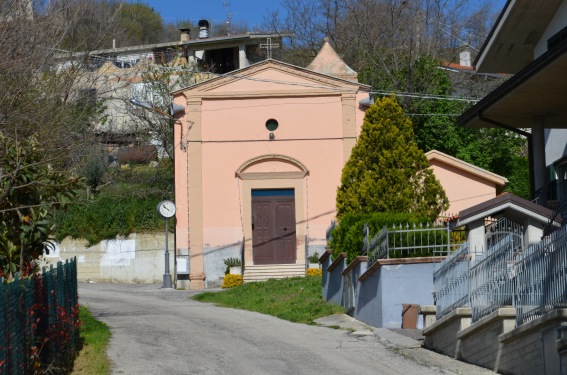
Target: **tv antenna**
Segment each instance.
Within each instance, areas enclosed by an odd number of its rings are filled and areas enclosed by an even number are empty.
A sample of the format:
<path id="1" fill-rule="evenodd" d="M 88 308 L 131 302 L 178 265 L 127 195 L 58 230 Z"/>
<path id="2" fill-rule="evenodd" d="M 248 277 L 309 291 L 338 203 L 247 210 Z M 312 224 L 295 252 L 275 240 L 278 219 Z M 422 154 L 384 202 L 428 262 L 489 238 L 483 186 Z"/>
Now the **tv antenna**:
<path id="1" fill-rule="evenodd" d="M 229 1 L 225 1 L 223 4 L 224 8 L 225 8 L 227 13 L 226 18 L 226 22 L 227 36 L 230 36 L 230 23 L 233 15 L 234 14 L 230 12 L 230 3 Z"/>

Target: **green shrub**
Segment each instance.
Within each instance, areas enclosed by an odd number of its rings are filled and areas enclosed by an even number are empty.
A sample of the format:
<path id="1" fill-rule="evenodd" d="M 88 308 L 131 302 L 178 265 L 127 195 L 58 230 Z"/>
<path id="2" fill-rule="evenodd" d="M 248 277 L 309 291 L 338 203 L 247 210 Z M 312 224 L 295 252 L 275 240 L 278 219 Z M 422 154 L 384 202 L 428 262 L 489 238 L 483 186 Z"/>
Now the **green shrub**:
<path id="1" fill-rule="evenodd" d="M 241 261 L 239 258 L 235 257 L 230 257 L 232 258 L 228 258 L 224 259 L 224 263 L 226 266 L 225 275 L 229 274 L 230 272 L 230 267 L 234 267 L 241 266 Z"/>
<path id="2" fill-rule="evenodd" d="M 88 245 L 93 245 L 105 239 L 111 239 L 119 235 L 126 235 L 136 232 L 147 232 L 164 231 L 165 221 L 157 213 L 156 208 L 158 203 L 164 199 L 171 199 L 173 190 L 173 175 L 170 162 L 162 162 L 158 167 L 144 166 L 136 166 L 130 169 L 110 169 L 104 179 L 108 182 L 94 199 L 84 199 L 79 203 L 73 205 L 65 212 L 55 212 L 55 223 L 56 239 L 61 240 L 66 237 L 87 239 Z M 173 230 L 174 226 L 171 222 L 169 228 Z"/>
<path id="3" fill-rule="evenodd" d="M 223 283 L 222 288 L 230 288 L 238 286 L 243 285 L 243 277 L 242 275 L 228 274 L 226 275 L 225 275 Z"/>
<path id="4" fill-rule="evenodd" d="M 308 262 L 311 263 L 318 263 L 319 261 L 320 256 L 318 252 L 314 252 L 313 254 L 307 257 Z"/>
<path id="5" fill-rule="evenodd" d="M 79 174 L 84 177 L 85 181 L 91 192 L 95 193 L 97 188 L 101 183 L 108 169 L 108 164 L 103 150 L 98 147 L 93 146 L 86 150 L 78 170 Z"/>

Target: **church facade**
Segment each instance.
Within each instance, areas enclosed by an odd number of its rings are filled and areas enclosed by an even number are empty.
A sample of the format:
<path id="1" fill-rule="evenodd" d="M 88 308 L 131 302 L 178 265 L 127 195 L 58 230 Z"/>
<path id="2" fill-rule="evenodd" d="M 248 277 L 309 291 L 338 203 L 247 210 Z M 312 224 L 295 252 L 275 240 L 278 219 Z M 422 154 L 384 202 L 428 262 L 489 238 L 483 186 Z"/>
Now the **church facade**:
<path id="1" fill-rule="evenodd" d="M 308 69 L 270 59 L 173 93 L 175 103 L 186 108 L 175 117 L 175 158 L 176 246 L 179 264 L 178 271 L 180 286 L 184 281 L 191 290 L 217 286 L 225 270 L 224 259 L 234 257 L 243 259 L 245 281 L 296 274 L 304 274 L 307 255 L 324 252 L 326 230 L 335 215 L 335 197 L 342 170 L 357 139 L 369 101 L 369 87 L 356 82 L 356 73 L 343 62 L 327 41 Z"/>

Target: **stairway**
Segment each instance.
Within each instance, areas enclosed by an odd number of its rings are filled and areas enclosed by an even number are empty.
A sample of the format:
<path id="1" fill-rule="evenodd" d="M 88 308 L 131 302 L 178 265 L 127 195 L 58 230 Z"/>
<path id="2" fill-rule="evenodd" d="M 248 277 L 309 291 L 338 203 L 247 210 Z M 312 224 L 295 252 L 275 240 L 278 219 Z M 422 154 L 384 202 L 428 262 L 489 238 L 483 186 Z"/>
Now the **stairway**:
<path id="1" fill-rule="evenodd" d="M 246 265 L 244 273 L 244 283 L 249 282 L 262 281 L 274 278 L 276 279 L 290 277 L 304 277 L 306 273 L 305 264 L 277 264 L 273 265 Z"/>

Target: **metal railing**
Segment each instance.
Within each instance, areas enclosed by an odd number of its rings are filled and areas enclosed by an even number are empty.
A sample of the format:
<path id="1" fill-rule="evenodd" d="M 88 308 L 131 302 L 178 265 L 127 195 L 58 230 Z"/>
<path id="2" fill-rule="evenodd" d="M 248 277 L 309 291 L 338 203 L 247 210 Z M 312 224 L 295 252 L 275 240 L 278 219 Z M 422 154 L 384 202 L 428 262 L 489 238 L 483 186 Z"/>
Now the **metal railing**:
<path id="1" fill-rule="evenodd" d="M 516 262 L 521 260 L 523 248 L 523 226 L 508 219 L 500 219 L 491 223 L 485 227 L 485 239 L 487 250 L 474 260 L 474 264 L 471 264 L 469 276 L 470 282 L 470 305 L 472 309 L 472 320 L 477 321 L 501 307 L 515 305 L 514 297 L 515 289 L 514 271 Z"/>
<path id="2" fill-rule="evenodd" d="M 487 247 L 486 251 L 473 252 L 468 244 L 464 245 L 445 259 L 434 273 L 434 284 L 436 296 L 437 314 L 438 319 L 458 307 L 469 306 L 472 310 L 472 320 L 476 321 L 501 307 L 516 305 L 516 264 L 522 260 L 523 242 L 523 227 L 517 223 L 506 219 L 500 219 L 490 222 L 485 228 L 485 243 Z"/>
<path id="3" fill-rule="evenodd" d="M 470 303 L 472 310 L 472 320 L 475 322 L 501 307 L 508 306 L 515 306 L 515 302 L 514 298 L 515 290 L 514 270 L 516 261 L 521 257 L 521 247 L 515 247 L 514 234 L 510 234 L 506 239 L 503 239 L 487 250 L 483 257 L 475 264 L 471 266 L 469 274 L 470 286 Z"/>
<path id="4" fill-rule="evenodd" d="M 468 243 L 464 243 L 460 247 L 441 262 L 439 268 L 434 272 L 433 276 L 434 288 L 435 292 L 434 299 L 437 310 L 436 315 L 438 319 L 457 308 L 469 305 L 469 264 L 471 260 L 471 256 Z"/>
<path id="5" fill-rule="evenodd" d="M 332 235 L 333 231 L 337 226 L 337 222 L 333 220 L 328 228 L 327 227 L 326 234 L 326 241 L 328 245 L 332 240 Z"/>
<path id="6" fill-rule="evenodd" d="M 438 320 L 457 307 L 470 306 L 472 310 L 472 321 L 475 322 L 502 307 L 512 306 L 517 308 L 516 326 L 520 326 L 557 308 L 567 307 L 567 225 L 543 239 L 540 243 L 532 245 L 525 250 L 522 237 L 523 227 L 512 222 L 501 221 L 495 224 L 487 226 L 486 243 L 491 246 L 484 252 L 472 255 L 468 246 L 464 245 L 445 259 L 433 273 Z"/>
<path id="7" fill-rule="evenodd" d="M 526 251 L 524 259 L 516 264 L 517 294 L 517 312 L 516 325 L 518 326 L 537 318 L 555 308 L 567 307 L 567 226 L 563 226 L 537 244 L 530 246 Z"/>
<path id="8" fill-rule="evenodd" d="M 442 223 L 422 223 L 418 224 L 404 224 L 395 225 L 381 229 L 372 239 L 368 239 L 369 235 L 367 225 L 363 233 L 365 237 L 363 251 L 369 258 L 369 265 L 373 263 L 378 259 L 436 256 L 446 256 L 459 247 L 461 243 L 455 243 L 452 239 L 451 232 L 449 226 Z"/>

